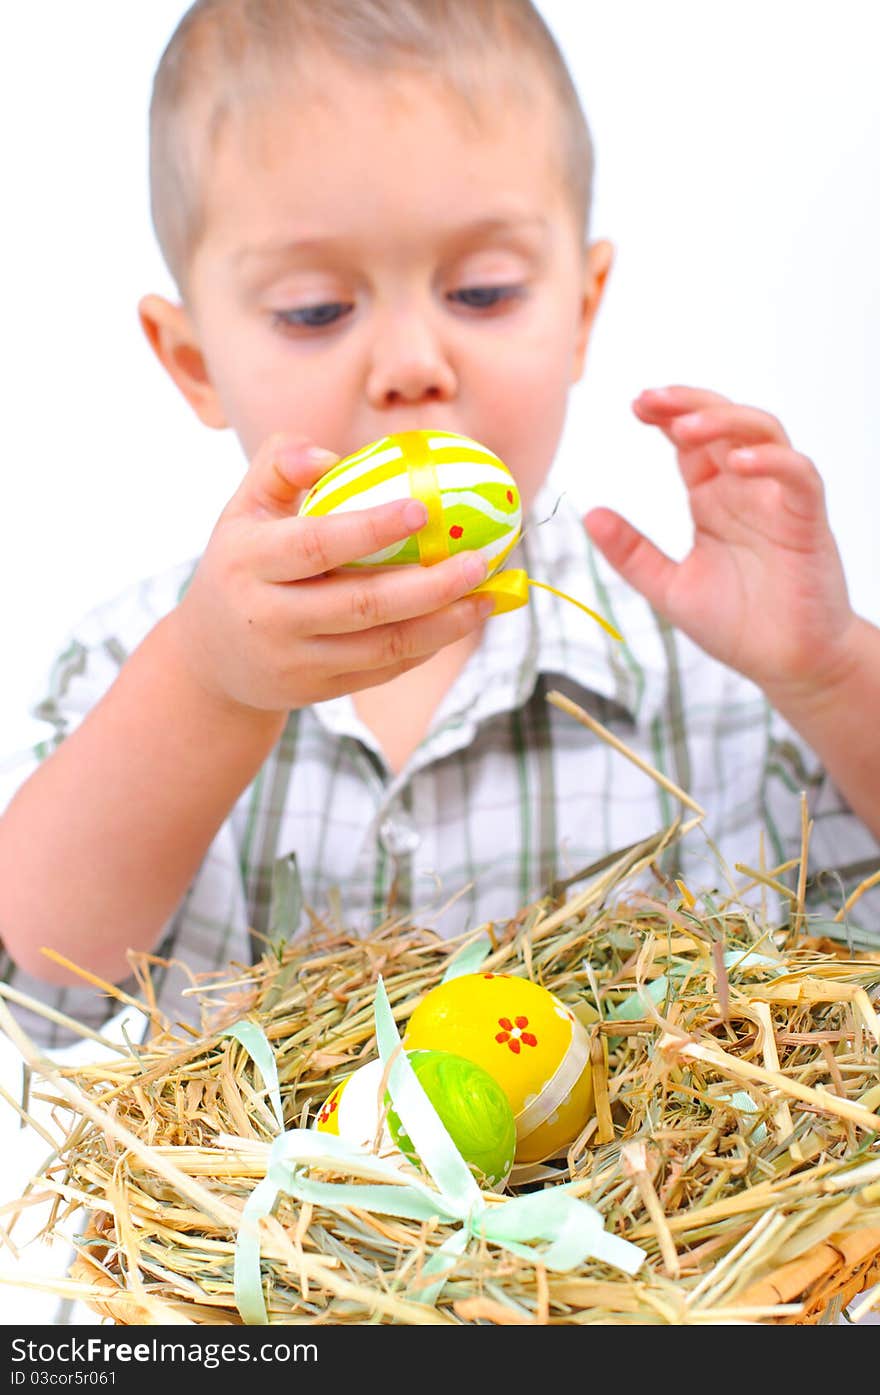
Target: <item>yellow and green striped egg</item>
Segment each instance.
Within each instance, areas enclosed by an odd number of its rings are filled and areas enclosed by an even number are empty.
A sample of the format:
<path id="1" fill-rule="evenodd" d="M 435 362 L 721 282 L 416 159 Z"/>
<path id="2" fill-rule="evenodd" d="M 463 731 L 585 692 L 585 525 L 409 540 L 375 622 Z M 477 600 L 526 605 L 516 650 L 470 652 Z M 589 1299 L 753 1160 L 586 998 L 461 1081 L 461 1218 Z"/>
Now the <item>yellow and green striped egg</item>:
<path id="1" fill-rule="evenodd" d="M 409 431 L 381 438 L 336 463 L 310 490 L 298 511 L 301 516 L 321 516 L 372 507 L 411 497 L 422 499 L 429 511 L 428 522 L 417 534 L 347 565 L 358 567 L 412 564 L 431 565 L 466 549 L 483 553 L 490 575 L 500 567 L 519 539 L 522 525 L 521 497 L 511 474 L 501 460 L 480 443 L 456 433 L 437 431 Z"/>

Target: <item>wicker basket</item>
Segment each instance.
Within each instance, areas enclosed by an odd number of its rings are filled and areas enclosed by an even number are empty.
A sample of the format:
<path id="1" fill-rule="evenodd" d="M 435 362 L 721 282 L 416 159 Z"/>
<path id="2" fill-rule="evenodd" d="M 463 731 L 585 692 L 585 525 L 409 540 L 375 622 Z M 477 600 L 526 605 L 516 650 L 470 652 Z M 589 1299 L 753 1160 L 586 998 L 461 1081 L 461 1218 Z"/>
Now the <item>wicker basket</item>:
<path id="1" fill-rule="evenodd" d="M 852 1232 L 831 1235 L 827 1240 L 814 1246 L 798 1258 L 776 1269 L 751 1285 L 734 1300 L 735 1305 L 743 1306 L 798 1303 L 803 1304 L 803 1313 L 769 1320 L 777 1323 L 818 1324 L 835 1318 L 858 1294 L 880 1282 L 880 1227 L 866 1227 Z"/>
<path id="2" fill-rule="evenodd" d="M 880 1227 L 866 1227 L 843 1234 L 835 1234 L 792 1261 L 764 1275 L 734 1299 L 731 1306 L 747 1308 L 781 1304 L 803 1304 L 801 1313 L 766 1319 L 767 1324 L 814 1325 L 837 1320 L 843 1310 L 862 1292 L 880 1282 Z M 109 1282 L 99 1267 L 83 1255 L 78 1255 L 70 1268 L 70 1277 L 94 1290 L 88 1305 L 97 1315 L 119 1325 L 149 1325 L 157 1322 L 154 1314 L 129 1297 L 122 1297 L 117 1286 Z M 185 1315 L 193 1321 L 208 1324 L 219 1322 L 215 1311 L 188 1304 Z M 98 1240 L 99 1233 L 93 1221 L 86 1233 L 87 1238 Z"/>
<path id="3" fill-rule="evenodd" d="M 880 1078 L 877 1068 L 879 959 L 778 935 L 775 960 L 752 954 L 773 943 L 751 917 L 708 898 L 703 913 L 691 893 L 666 900 L 627 890 L 625 876 L 654 861 L 655 844 L 636 849 L 569 902 L 538 902 L 488 939 L 479 971 L 530 977 L 558 995 L 590 1031 L 596 1114 L 548 1181 L 572 1181 L 614 1234 L 640 1245 L 646 1260 L 634 1278 L 591 1259 L 564 1274 L 547 1272 L 533 1250 L 527 1258 L 475 1244 L 463 1248 L 433 1309 L 417 1301 L 421 1266 L 458 1222 L 393 1222 L 349 1203 L 281 1201 L 266 1233 L 273 1238 L 261 1270 L 272 1323 L 527 1323 L 752 1322 L 812 1324 L 834 1321 L 859 1292 L 880 1282 Z M 456 969 L 451 960 L 476 948 L 474 934 L 452 943 L 418 927 L 390 923 L 366 938 L 330 931 L 234 975 L 233 997 L 214 1002 L 211 1031 L 191 1042 L 161 1033 L 121 1062 L 47 1072 L 78 1119 L 46 1185 L 90 1208 L 85 1241 L 69 1273 L 83 1302 L 118 1325 L 177 1322 L 241 1325 L 231 1277 L 242 1210 L 257 1183 L 277 1125 L 267 1105 L 267 1080 L 242 1042 L 230 1040 L 224 1030 L 245 1017 L 260 1028 L 283 1085 L 286 1128 L 307 1125 L 335 1085 L 376 1050 L 375 986 L 380 975 L 399 1027 L 428 990 Z M 304 1279 L 306 1247 L 315 1277 Z"/>

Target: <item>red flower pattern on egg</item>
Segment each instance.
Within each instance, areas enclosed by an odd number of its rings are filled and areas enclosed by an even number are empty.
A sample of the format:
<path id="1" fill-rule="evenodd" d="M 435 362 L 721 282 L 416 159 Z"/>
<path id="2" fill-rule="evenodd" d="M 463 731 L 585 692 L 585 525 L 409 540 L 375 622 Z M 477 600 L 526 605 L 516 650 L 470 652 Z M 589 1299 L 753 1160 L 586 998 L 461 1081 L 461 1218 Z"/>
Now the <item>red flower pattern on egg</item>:
<path id="1" fill-rule="evenodd" d="M 495 1040 L 500 1044 L 506 1044 L 513 1053 L 518 1055 L 521 1051 L 521 1044 L 533 1047 L 537 1046 L 537 1037 L 532 1033 L 526 1031 L 528 1024 L 528 1018 L 524 1016 L 518 1016 L 512 1020 L 507 1017 L 498 1018 L 498 1024 L 503 1030 L 495 1035 Z"/>
<path id="2" fill-rule="evenodd" d="M 325 1103 L 319 1115 L 319 1123 L 326 1124 L 330 1118 L 333 1112 L 337 1111 L 338 1103 L 338 1097 L 335 1093 Z"/>

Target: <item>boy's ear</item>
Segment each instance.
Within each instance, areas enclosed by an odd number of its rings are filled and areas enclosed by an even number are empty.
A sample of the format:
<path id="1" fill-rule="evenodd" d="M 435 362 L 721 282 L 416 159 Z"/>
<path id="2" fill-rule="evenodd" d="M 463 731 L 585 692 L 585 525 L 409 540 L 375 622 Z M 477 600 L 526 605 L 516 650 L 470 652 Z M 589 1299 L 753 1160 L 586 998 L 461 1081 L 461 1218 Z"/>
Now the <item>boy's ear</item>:
<path id="1" fill-rule="evenodd" d="M 138 305 L 138 315 L 147 339 L 160 362 L 203 423 L 216 429 L 224 429 L 228 423 L 210 378 L 190 317 L 182 305 L 175 304 L 158 295 L 151 294 L 142 298 Z"/>
<path id="2" fill-rule="evenodd" d="M 583 373 L 588 344 L 597 312 L 603 296 L 614 258 L 614 248 L 608 240 L 601 240 L 587 246 L 584 256 L 584 288 L 573 365 L 572 381 L 577 381 Z"/>

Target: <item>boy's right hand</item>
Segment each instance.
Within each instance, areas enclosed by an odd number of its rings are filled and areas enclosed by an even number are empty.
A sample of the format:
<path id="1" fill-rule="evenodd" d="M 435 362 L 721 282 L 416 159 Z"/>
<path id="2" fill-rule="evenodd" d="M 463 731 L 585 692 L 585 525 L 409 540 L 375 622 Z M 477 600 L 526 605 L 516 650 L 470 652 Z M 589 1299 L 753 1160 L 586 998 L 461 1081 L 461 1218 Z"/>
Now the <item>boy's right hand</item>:
<path id="1" fill-rule="evenodd" d="M 462 553 L 430 567 L 410 565 L 384 571 L 337 569 L 414 534 L 428 519 L 424 504 L 412 499 L 321 518 L 296 516 L 303 495 L 338 458 L 303 439 L 275 436 L 260 447 L 242 484 L 221 515 L 184 598 L 173 613 L 184 661 L 200 685 L 216 698 L 253 709 L 284 712 L 384 682 L 421 663 L 443 647 L 465 636 L 493 612 L 491 599 L 467 596 L 486 576 L 486 564 L 478 554 Z"/>

